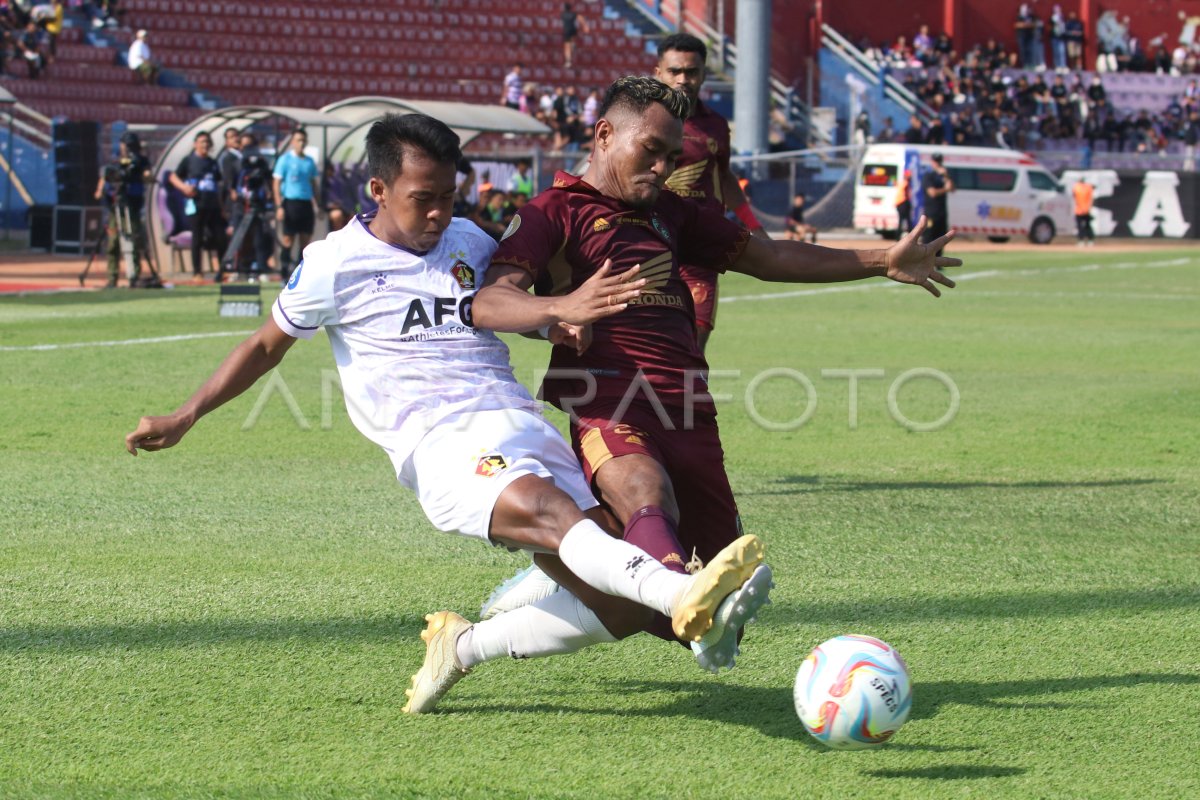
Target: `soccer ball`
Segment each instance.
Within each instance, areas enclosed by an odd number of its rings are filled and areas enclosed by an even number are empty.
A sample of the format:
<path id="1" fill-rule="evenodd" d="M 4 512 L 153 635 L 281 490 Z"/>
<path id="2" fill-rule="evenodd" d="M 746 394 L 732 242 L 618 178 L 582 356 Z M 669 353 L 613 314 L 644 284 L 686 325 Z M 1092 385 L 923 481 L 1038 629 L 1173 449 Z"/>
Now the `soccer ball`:
<path id="1" fill-rule="evenodd" d="M 898 652 L 887 643 L 873 637 L 858 635 L 844 635 L 829 639 L 815 648 L 799 668 L 794 687 L 794 700 L 797 713 L 806 730 L 823 744 L 836 749 L 864 749 L 880 746 L 896 733 L 908 718 L 912 703 L 912 688 L 906 664 Z"/>

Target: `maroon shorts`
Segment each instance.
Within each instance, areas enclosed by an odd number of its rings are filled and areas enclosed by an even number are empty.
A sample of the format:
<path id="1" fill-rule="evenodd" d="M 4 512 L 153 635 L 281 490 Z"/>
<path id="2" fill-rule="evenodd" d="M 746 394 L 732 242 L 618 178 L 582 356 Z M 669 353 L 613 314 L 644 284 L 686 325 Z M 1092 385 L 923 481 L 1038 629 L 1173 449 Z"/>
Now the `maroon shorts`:
<path id="1" fill-rule="evenodd" d="M 717 308 L 718 282 L 718 273 L 710 270 L 685 266 L 681 266 L 681 276 L 691 292 L 695 311 L 695 318 L 696 326 L 710 331 L 714 330 Z"/>
<path id="2" fill-rule="evenodd" d="M 578 411 L 578 419 L 572 423 L 572 445 L 590 483 L 600 468 L 611 459 L 631 454 L 647 455 L 662 465 L 670 479 L 680 514 L 678 537 L 687 550 L 683 555 L 689 559 L 694 547 L 696 555 L 706 563 L 742 533 L 739 513 L 724 469 L 723 454 L 714 414 L 696 412 L 690 429 L 684 429 L 681 409 L 668 409 L 674 429 L 667 427 L 649 404 L 635 402 L 614 422 L 613 416 L 620 401 L 597 401 Z"/>

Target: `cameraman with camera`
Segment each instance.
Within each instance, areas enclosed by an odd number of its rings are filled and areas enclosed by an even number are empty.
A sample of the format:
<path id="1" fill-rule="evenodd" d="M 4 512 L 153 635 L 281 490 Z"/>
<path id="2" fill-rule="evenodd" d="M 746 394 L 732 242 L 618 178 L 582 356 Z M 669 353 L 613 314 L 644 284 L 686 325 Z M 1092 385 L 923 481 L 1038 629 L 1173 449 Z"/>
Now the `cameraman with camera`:
<path id="1" fill-rule="evenodd" d="M 257 149 L 257 139 L 252 133 L 246 132 L 241 135 L 240 146 L 242 155 L 241 168 L 232 188 L 236 196 L 232 204 L 231 221 L 234 231 L 221 263 L 222 271 L 237 271 L 240 276 L 249 272 L 252 283 L 258 280 L 269 270 L 269 261 L 274 252 L 274 234 L 269 225 L 274 208 L 273 199 L 272 170 L 270 165 Z M 254 258 L 249 270 L 244 263 L 247 252 L 253 250 Z"/>
<path id="2" fill-rule="evenodd" d="M 131 288 L 138 277 L 145 250 L 142 217 L 147 183 L 150 179 L 150 162 L 141 152 L 141 143 L 136 133 L 127 132 L 120 138 L 118 159 L 105 166 L 94 194 L 95 199 L 103 201 L 108 213 L 107 232 L 108 279 L 106 287 L 111 289 L 117 285 L 120 270 L 119 264 L 123 254 L 126 260 L 126 277 Z"/>

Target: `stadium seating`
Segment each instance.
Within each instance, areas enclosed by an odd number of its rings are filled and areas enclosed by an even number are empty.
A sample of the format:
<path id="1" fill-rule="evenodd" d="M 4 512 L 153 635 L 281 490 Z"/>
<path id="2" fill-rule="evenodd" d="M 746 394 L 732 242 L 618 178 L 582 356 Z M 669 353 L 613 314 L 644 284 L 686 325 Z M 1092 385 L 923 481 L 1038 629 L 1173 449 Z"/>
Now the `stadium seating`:
<path id="1" fill-rule="evenodd" d="M 58 47 L 58 58 L 41 81 L 20 80 L 18 64 L 0 82 L 21 101 L 50 117 L 181 125 L 203 112 L 192 106 L 192 89 L 140 86 L 123 63 L 123 54 L 137 28 L 149 30 L 153 56 L 164 68 L 226 104 L 287 105 L 315 108 L 347 97 L 368 94 L 408 98 L 454 100 L 490 104 L 498 100 L 504 75 L 515 61 L 524 63 L 526 80 L 542 85 L 603 86 L 620 75 L 648 72 L 654 64 L 639 37 L 626 36 L 622 22 L 600 18 L 598 4 L 586 7 L 591 32 L 580 37 L 574 70 L 561 68 L 561 0 L 512 0 L 502 6 L 487 0 L 443 0 L 435 9 L 425 0 L 387 0 L 360 7 L 339 6 L 320 0 L 122 0 L 124 27 L 112 33 L 116 48 L 86 45 L 80 28 L 65 28 Z"/>

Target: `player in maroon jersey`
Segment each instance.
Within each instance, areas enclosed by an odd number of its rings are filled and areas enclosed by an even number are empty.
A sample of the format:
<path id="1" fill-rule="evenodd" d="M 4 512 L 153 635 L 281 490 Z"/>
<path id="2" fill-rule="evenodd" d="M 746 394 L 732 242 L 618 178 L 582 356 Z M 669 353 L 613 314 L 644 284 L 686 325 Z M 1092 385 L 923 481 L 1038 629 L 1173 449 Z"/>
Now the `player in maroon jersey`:
<path id="1" fill-rule="evenodd" d="M 699 92 L 706 78 L 707 47 L 698 37 L 684 33 L 677 33 L 663 39 L 659 44 L 655 78 L 685 93 L 691 101 L 691 112 L 684 122 L 682 155 L 676 160 L 675 170 L 666 183 L 666 188 L 682 196 L 713 207 L 722 213 L 727 209 L 735 214 L 755 237 L 770 238 L 756 217 L 736 177 L 730 169 L 730 133 L 727 121 L 700 101 Z M 693 297 L 697 338 L 702 352 L 715 325 L 718 290 L 717 273 L 685 261 L 681 266 L 681 274 Z"/>
<path id="2" fill-rule="evenodd" d="M 560 172 L 551 187 L 521 209 L 505 233 L 472 308 L 475 326 L 499 331 L 528 332 L 571 320 L 563 296 L 598 272 L 627 275 L 638 293 L 618 313 L 593 323 L 589 349 L 555 347 L 543 389 L 545 398 L 571 415 L 572 443 L 596 494 L 624 526 L 624 538 L 680 572 L 690 554 L 704 562 L 739 535 L 741 521 L 725 474 L 713 400 L 704 383 L 707 366 L 694 334 L 690 293 L 679 274 L 680 261 L 718 273 L 730 269 L 770 281 L 833 282 L 880 276 L 920 286 L 940 297 L 936 284 L 955 286 L 937 267 L 961 265 L 960 259 L 934 256 L 955 235 L 951 232 L 928 245 L 918 242 L 925 221 L 888 250 L 860 251 L 836 250 L 800 242 L 760 240 L 716 210 L 662 191 L 683 148 L 683 123 L 691 105 L 686 95 L 650 78 L 631 77 L 618 80 L 608 90 L 595 129 L 593 156 L 582 179 Z M 573 591 L 577 581 L 550 558 L 537 557 L 539 565 Z M 644 620 L 648 630 L 673 639 L 660 620 Z"/>

